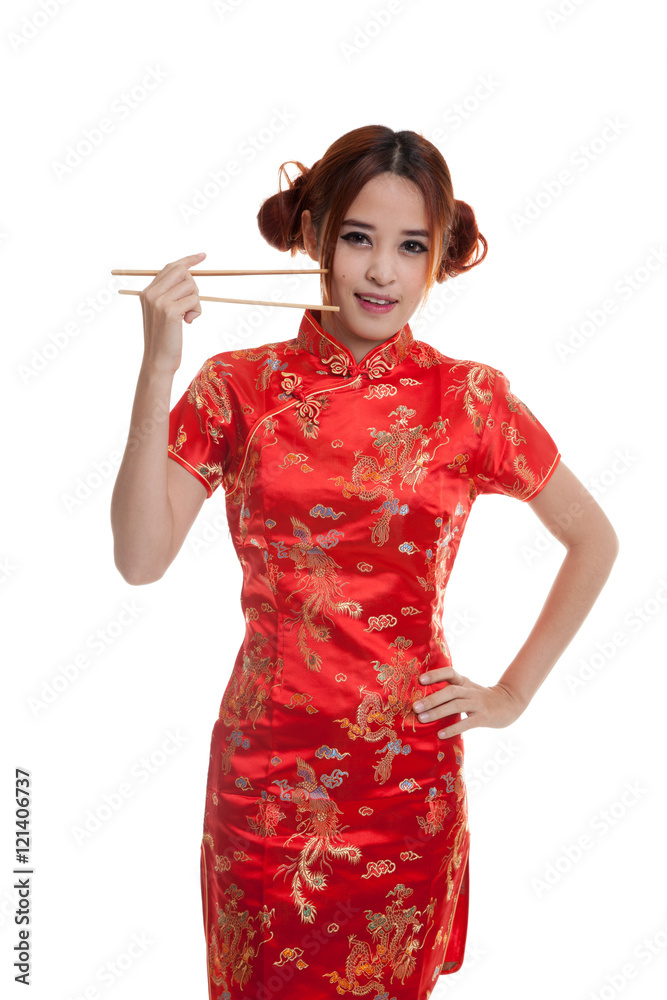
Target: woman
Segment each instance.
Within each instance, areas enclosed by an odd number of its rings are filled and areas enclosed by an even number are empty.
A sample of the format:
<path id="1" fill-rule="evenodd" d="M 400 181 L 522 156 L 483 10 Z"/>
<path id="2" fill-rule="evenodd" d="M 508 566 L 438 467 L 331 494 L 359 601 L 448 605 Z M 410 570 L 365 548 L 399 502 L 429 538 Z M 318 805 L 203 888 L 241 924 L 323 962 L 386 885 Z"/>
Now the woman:
<path id="1" fill-rule="evenodd" d="M 470 206 L 454 199 L 449 171 L 438 149 L 414 132 L 369 125 L 344 135 L 312 167 L 264 203 L 257 218 L 261 233 L 277 250 L 304 251 L 323 268 L 322 299 L 340 311 L 304 310 L 295 339 L 221 353 L 207 360 L 169 414 L 170 390 L 181 359 L 182 319 L 191 324 L 201 311 L 197 285 L 188 270 L 206 256 L 198 253 L 166 265 L 142 293 L 145 342 L 128 443 L 111 502 L 116 565 L 127 582 L 140 585 L 160 579 L 177 554 L 205 499 L 223 484 L 233 543 L 243 569 L 242 606 L 247 627 L 213 729 L 201 855 L 202 891 L 210 998 L 334 997 L 347 994 L 427 1000 L 441 975 L 456 972 L 463 962 L 467 926 L 469 837 L 461 735 L 475 726 L 505 727 L 517 719 L 581 625 L 607 578 L 617 552 L 617 537 L 604 512 L 562 462 L 555 442 L 495 367 L 454 359 L 413 337 L 408 321 L 433 286 L 480 263 L 487 251 Z M 444 591 L 472 505 L 481 493 L 502 493 L 526 502 L 568 550 L 534 628 L 498 682 L 488 688 L 454 670 L 441 621 Z"/>

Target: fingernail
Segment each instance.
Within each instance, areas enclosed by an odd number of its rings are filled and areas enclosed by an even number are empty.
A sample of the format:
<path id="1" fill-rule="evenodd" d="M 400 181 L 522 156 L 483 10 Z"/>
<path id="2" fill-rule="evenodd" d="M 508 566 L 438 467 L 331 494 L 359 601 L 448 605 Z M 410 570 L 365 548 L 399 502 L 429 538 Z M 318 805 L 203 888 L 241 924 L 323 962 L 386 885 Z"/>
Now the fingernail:
<path id="1" fill-rule="evenodd" d="M 423 707 L 423 702 L 418 702 L 413 705 L 415 712 L 420 712 Z"/>

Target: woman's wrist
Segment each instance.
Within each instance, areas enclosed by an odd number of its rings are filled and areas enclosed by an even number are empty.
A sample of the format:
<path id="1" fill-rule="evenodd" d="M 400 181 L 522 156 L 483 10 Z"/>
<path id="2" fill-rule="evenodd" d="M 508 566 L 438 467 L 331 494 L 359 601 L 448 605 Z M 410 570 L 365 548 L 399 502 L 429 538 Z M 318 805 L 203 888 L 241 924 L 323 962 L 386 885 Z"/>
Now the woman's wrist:
<path id="1" fill-rule="evenodd" d="M 154 383 L 158 385 L 168 384 L 170 389 L 179 366 L 175 368 L 166 361 L 144 354 L 139 371 L 139 380 L 147 384 Z"/>

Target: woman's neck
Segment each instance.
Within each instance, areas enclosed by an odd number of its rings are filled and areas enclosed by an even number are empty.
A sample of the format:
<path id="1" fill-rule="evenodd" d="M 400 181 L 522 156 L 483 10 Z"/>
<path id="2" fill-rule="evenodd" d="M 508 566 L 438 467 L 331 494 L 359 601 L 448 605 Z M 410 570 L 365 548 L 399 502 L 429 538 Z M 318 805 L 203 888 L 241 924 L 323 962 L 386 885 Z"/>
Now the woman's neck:
<path id="1" fill-rule="evenodd" d="M 359 336 L 345 328 L 339 330 L 333 313 L 323 310 L 318 310 L 319 317 L 314 315 L 321 327 L 328 333 L 346 346 L 357 362 L 360 363 L 367 354 L 386 339 L 374 341 Z"/>

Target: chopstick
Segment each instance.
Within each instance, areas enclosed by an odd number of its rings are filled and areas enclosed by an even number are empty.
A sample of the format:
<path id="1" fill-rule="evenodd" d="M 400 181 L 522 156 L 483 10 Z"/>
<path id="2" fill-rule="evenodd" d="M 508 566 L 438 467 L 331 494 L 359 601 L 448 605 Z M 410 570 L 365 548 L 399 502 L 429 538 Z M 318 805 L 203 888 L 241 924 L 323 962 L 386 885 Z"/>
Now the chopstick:
<path id="1" fill-rule="evenodd" d="M 206 301 L 237 304 L 244 304 L 270 306 L 292 307 L 304 309 L 332 311 L 339 311 L 340 307 L 321 304 L 310 304 L 274 301 L 270 300 L 251 300 L 231 298 L 224 298 L 200 295 L 199 297 L 200 301 Z M 141 295 L 140 291 L 129 290 L 125 289 L 118 289 L 119 294 L 136 295 Z"/>
<path id="2" fill-rule="evenodd" d="M 192 270 L 188 272 L 195 276 L 259 275 L 286 274 L 312 274 L 327 273 L 328 269 L 310 269 L 301 270 L 287 268 L 289 269 L 267 270 Z M 114 269 L 110 273 L 117 275 L 155 276 L 161 272 L 158 270 L 130 270 Z"/>
<path id="3" fill-rule="evenodd" d="M 200 300 L 225 303 L 288 307 L 314 310 L 339 311 L 340 307 L 321 304 L 312 304 L 281 302 L 270 300 L 250 300 L 199 295 Z M 249 275 L 298 274 L 316 274 L 327 273 L 328 269 L 310 269 L 301 270 L 289 268 L 274 270 L 193 270 L 188 272 L 194 276 L 226 276 Z M 157 276 L 161 271 L 146 269 L 135 270 L 121 269 L 115 269 L 110 272 L 114 275 L 143 276 Z M 140 291 L 118 289 L 119 294 L 140 295 Z"/>

